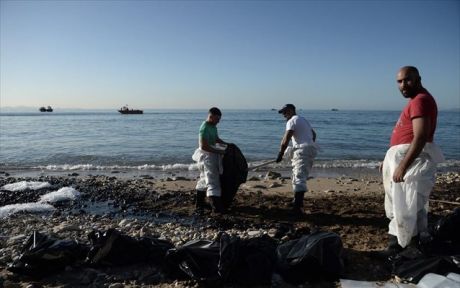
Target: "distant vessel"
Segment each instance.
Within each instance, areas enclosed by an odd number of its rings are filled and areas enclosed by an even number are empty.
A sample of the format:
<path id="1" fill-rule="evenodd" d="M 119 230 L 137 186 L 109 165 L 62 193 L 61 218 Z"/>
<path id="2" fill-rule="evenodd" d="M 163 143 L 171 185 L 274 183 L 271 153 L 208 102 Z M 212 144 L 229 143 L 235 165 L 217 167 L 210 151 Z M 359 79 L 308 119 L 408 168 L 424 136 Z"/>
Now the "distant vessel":
<path id="1" fill-rule="evenodd" d="M 119 113 L 124 114 L 143 114 L 143 110 L 133 109 L 129 109 L 127 105 L 124 106 L 118 110 Z"/>
<path id="2" fill-rule="evenodd" d="M 53 110 L 51 106 L 47 106 L 46 108 L 42 106 L 42 107 L 39 108 L 39 111 L 42 112 L 53 112 Z"/>
<path id="3" fill-rule="evenodd" d="M 338 111 L 340 110 L 336 108 L 332 108 L 334 109 L 331 109 L 331 111 Z"/>

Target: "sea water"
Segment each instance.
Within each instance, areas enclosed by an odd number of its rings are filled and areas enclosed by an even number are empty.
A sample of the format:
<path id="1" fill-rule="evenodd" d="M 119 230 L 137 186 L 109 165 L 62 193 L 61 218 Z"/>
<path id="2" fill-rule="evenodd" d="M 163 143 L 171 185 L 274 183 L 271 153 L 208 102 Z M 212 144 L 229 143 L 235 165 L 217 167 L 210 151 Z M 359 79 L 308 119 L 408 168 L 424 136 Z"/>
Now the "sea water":
<path id="1" fill-rule="evenodd" d="M 57 109 L 51 113 L 29 112 L 0 112 L 0 169 L 4 171 L 39 171 L 43 172 L 62 171 L 136 171 L 147 174 L 178 173 L 189 173 L 197 170 L 191 157 L 198 144 L 198 129 L 207 116 L 207 110 L 147 110 L 141 115 L 122 115 L 115 111 L 71 111 L 61 112 Z M 311 124 L 317 134 L 317 142 L 321 148 L 314 165 L 314 171 L 338 169 L 370 169 L 376 171 L 388 148 L 390 135 L 401 111 L 341 111 L 299 110 L 298 114 L 305 117 Z M 217 127 L 220 138 L 239 146 L 251 166 L 257 165 L 276 158 L 285 127 L 285 119 L 274 110 L 223 110 L 223 116 Z M 435 141 L 441 147 L 447 161 L 440 165 L 441 169 L 458 171 L 460 167 L 460 111 L 439 111 Z M 289 163 L 269 165 L 270 169 L 288 169 Z"/>

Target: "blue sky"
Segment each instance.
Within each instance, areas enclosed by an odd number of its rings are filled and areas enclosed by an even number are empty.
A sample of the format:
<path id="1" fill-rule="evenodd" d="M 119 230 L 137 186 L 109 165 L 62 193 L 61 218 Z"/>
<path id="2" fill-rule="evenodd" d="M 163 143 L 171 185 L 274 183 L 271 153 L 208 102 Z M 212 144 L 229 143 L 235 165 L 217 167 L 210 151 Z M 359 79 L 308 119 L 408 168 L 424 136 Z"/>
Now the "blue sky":
<path id="1" fill-rule="evenodd" d="M 197 109 L 219 106 L 224 109 L 245 108 L 276 109 L 288 101 L 303 109 L 343 109 L 400 110 L 406 101 L 397 90 L 395 76 L 400 66 L 413 65 L 419 68 L 424 86 L 435 96 L 440 109 L 460 108 L 460 1 L 182 1 L 2 1 L 0 5 L 0 107 L 21 106 L 39 107 L 45 105 L 63 108 L 118 108 L 126 103 L 135 108 L 151 109 L 164 108 Z"/>

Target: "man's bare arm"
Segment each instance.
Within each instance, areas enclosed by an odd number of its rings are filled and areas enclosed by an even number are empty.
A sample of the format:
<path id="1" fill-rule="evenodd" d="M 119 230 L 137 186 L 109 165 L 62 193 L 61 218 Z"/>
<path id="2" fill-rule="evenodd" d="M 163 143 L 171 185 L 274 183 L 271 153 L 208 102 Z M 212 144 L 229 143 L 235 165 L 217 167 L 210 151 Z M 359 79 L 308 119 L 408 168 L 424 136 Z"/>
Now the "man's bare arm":
<path id="1" fill-rule="evenodd" d="M 393 182 L 404 182 L 404 176 L 407 170 L 413 162 L 419 155 L 423 149 L 427 141 L 429 133 L 431 130 L 431 123 L 429 117 L 420 117 L 412 119 L 414 137 L 407 152 L 405 156 L 396 169 L 393 174 Z"/>

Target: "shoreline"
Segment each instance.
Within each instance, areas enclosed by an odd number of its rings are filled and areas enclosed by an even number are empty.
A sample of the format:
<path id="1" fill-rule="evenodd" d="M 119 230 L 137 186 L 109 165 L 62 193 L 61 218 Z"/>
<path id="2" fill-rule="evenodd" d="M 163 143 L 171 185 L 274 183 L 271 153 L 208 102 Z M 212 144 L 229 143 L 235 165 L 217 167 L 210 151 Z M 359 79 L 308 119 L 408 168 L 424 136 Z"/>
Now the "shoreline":
<path id="1" fill-rule="evenodd" d="M 178 177 L 190 179 L 196 179 L 199 175 L 198 170 L 154 170 L 132 169 L 112 169 L 108 170 L 92 169 L 78 169 L 66 170 L 58 169 L 54 170 L 48 169 L 29 168 L 21 169 L 5 169 L 0 169 L 0 176 L 5 175 L 9 177 L 24 178 L 33 178 L 50 176 L 57 177 L 76 177 L 99 176 L 117 177 L 122 179 L 137 178 L 143 178 L 164 179 Z M 318 168 L 314 167 L 310 173 L 310 177 L 317 178 L 321 178 L 347 176 L 351 177 L 372 176 L 378 177 L 380 173 L 377 168 L 366 168 L 362 167 L 354 168 L 344 167 Z M 280 167 L 274 168 L 270 167 L 266 168 L 264 167 L 253 170 L 249 167 L 248 179 L 255 176 L 259 177 L 270 171 L 280 173 L 282 177 L 290 177 L 291 173 L 290 167 Z"/>

